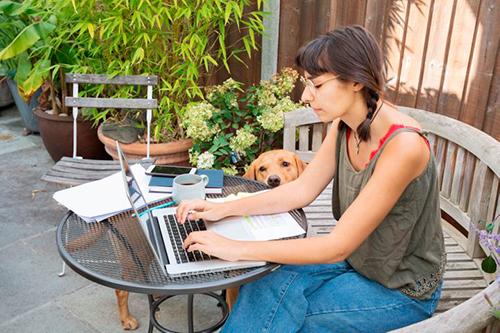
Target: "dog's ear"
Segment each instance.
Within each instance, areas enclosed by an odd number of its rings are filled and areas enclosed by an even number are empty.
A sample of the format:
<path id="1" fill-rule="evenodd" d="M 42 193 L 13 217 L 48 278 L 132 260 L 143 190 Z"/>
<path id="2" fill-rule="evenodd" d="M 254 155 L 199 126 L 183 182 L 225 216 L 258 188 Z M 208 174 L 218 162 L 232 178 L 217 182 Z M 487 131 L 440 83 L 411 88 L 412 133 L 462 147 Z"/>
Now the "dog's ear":
<path id="1" fill-rule="evenodd" d="M 255 162 L 258 160 L 254 160 L 250 165 L 247 170 L 243 176 L 243 178 L 254 180 L 256 180 L 256 167 L 257 163 Z"/>
<path id="2" fill-rule="evenodd" d="M 295 163 L 297 167 L 298 173 L 299 176 L 304 170 L 307 166 L 307 164 L 303 161 L 300 158 L 296 153 L 294 156 Z"/>

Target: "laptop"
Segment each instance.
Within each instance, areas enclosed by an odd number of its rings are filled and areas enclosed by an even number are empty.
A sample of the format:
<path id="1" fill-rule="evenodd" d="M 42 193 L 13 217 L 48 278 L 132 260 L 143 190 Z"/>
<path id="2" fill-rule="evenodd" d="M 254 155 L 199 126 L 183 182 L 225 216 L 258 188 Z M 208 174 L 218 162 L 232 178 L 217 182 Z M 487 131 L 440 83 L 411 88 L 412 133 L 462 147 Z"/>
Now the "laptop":
<path id="1" fill-rule="evenodd" d="M 120 163 L 125 191 L 134 212 L 134 217 L 138 220 L 159 263 L 165 274 L 173 276 L 190 275 L 261 266 L 266 265 L 265 261 L 244 261 L 230 262 L 207 255 L 200 251 L 187 252 L 182 247 L 183 241 L 191 231 L 212 230 L 227 237 L 235 239 L 256 239 L 243 227 L 217 227 L 218 223 L 206 223 L 201 220 L 189 220 L 182 224 L 178 223 L 175 214 L 176 208 L 160 208 L 150 207 L 147 203 L 130 168 L 126 158 L 123 153 L 118 142 L 116 142 L 117 151 Z"/>

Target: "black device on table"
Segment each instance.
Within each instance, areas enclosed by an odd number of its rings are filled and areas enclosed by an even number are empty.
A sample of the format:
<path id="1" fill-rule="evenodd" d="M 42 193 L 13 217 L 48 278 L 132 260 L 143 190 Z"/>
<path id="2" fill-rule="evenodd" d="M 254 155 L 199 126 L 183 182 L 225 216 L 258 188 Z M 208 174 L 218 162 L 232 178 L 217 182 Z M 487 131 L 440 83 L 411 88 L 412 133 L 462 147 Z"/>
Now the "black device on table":
<path id="1" fill-rule="evenodd" d="M 152 165 L 146 170 L 146 174 L 148 175 L 157 176 L 174 177 L 183 174 L 193 174 L 196 172 L 196 168 L 179 166 L 159 165 Z"/>

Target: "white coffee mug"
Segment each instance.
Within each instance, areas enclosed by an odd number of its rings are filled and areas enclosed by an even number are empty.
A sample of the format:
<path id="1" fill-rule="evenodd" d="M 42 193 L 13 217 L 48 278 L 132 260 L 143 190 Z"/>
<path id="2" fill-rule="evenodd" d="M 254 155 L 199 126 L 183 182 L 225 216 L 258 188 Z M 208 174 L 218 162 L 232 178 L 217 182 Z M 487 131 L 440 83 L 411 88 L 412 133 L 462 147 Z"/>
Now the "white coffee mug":
<path id="1" fill-rule="evenodd" d="M 205 188 L 208 183 L 209 179 L 207 175 L 184 174 L 178 176 L 174 178 L 173 183 L 173 201 L 177 204 L 184 200 L 197 199 L 205 199 L 206 195 L 206 191 Z"/>

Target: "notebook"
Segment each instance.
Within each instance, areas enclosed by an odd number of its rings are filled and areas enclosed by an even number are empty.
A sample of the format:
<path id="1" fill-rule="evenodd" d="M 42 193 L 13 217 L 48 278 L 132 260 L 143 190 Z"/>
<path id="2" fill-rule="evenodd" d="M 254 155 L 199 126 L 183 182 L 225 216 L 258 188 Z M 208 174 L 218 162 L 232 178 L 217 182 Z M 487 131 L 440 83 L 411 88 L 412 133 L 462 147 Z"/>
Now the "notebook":
<path id="1" fill-rule="evenodd" d="M 260 240 L 269 239 L 269 234 L 276 235 L 276 231 L 281 230 L 280 237 L 289 237 L 306 233 L 289 213 L 268 215 L 263 221 L 263 216 L 253 216 L 241 218 L 231 218 L 211 223 L 206 223 L 202 220 L 188 221 L 182 225 L 177 222 L 175 215 L 175 208 L 160 208 L 150 207 L 145 203 L 143 195 L 130 169 L 127 161 L 117 141 L 117 150 L 120 162 L 122 176 L 126 194 L 134 211 L 134 215 L 140 224 L 161 267 L 166 274 L 174 276 L 199 274 L 203 273 L 261 266 L 267 263 L 263 261 L 244 261 L 230 262 L 209 256 L 199 251 L 189 253 L 182 248 L 183 241 L 191 231 L 210 230 L 229 238 L 241 240 Z"/>
<path id="2" fill-rule="evenodd" d="M 196 172 L 197 175 L 207 175 L 209 180 L 209 181 L 206 187 L 206 193 L 218 194 L 222 193 L 224 175 L 222 170 L 210 169 L 197 169 Z M 173 179 L 176 177 L 152 176 L 149 183 L 149 192 L 163 192 L 168 193 L 172 192 L 173 188 Z"/>

